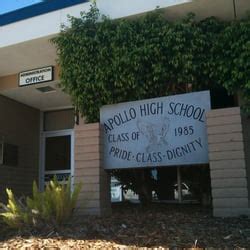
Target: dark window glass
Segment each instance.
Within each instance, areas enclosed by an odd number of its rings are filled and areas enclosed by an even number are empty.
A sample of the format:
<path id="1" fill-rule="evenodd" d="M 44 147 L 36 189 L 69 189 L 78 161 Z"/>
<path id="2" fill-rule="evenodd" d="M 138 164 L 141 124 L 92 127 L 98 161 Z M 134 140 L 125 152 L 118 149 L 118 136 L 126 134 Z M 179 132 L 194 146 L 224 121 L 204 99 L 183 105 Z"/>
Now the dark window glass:
<path id="1" fill-rule="evenodd" d="M 69 129 L 73 129 L 74 127 L 74 112 L 73 108 L 68 110 L 52 111 L 44 113 L 44 131 L 51 131 Z"/>
<path id="2" fill-rule="evenodd" d="M 68 135 L 66 136 L 50 137 L 46 138 L 45 162 L 45 171 L 58 170 L 65 170 L 70 169 L 71 155 L 70 149 L 71 147 L 71 137 L 72 136 Z"/>

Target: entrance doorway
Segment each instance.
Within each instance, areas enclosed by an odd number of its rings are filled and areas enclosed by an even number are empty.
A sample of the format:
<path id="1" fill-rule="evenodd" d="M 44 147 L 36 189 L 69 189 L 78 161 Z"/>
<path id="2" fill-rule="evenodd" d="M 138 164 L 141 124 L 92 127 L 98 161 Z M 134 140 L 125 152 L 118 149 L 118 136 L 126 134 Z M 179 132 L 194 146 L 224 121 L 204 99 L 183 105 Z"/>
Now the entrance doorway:
<path id="1" fill-rule="evenodd" d="M 59 182 L 64 183 L 71 177 L 71 185 L 73 185 L 74 179 L 73 181 L 74 173 L 74 131 L 70 129 L 71 130 L 64 130 L 47 132 L 43 132 L 42 141 L 42 173 L 41 178 L 42 188 L 55 176 Z"/>

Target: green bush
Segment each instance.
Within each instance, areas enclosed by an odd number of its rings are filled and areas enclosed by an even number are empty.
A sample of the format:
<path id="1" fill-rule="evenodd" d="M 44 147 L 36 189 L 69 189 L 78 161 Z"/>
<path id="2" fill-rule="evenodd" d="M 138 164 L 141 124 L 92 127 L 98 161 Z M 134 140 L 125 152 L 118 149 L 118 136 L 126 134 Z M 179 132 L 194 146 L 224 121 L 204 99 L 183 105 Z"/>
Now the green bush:
<path id="1" fill-rule="evenodd" d="M 11 189 L 6 189 L 8 197 L 8 201 L 7 205 L 0 204 L 4 211 L 0 214 L 3 218 L 4 222 L 8 224 L 10 227 L 15 228 L 25 227 L 27 226 L 40 227 L 46 224 L 60 225 L 68 221 L 71 216 L 76 205 L 77 199 L 81 188 L 81 184 L 75 185 L 73 193 L 71 190 L 71 183 L 69 179 L 66 185 L 60 184 L 55 178 L 49 182 L 45 189 L 45 191 L 41 192 L 38 189 L 36 182 L 33 183 L 33 192 L 32 197 L 27 197 L 24 201 L 21 199 L 17 200 L 13 193 Z"/>

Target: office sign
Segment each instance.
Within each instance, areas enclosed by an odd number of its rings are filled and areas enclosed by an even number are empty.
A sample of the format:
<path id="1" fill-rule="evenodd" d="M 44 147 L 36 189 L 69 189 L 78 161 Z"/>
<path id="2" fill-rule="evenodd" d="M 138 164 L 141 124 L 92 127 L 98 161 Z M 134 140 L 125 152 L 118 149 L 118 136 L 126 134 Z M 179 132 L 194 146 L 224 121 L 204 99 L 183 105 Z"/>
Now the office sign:
<path id="1" fill-rule="evenodd" d="M 149 167 L 199 164 L 208 163 L 208 148 L 205 115 L 206 111 L 210 110 L 210 95 L 209 91 L 203 91 L 184 94 L 157 98 L 103 106 L 100 111 L 100 122 L 103 130 L 104 144 L 104 169 L 110 169 Z"/>
<path id="2" fill-rule="evenodd" d="M 53 67 L 51 66 L 47 66 L 49 67 L 45 67 L 31 70 L 19 73 L 19 86 L 24 86 L 41 83 L 51 81 L 53 80 Z"/>

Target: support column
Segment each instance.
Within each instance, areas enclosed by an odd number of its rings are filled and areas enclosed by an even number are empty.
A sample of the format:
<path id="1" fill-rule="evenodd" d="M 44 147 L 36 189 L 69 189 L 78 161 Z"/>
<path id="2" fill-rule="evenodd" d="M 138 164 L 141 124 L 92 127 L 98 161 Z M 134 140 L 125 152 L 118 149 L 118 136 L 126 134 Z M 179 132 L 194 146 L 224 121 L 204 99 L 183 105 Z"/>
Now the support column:
<path id="1" fill-rule="evenodd" d="M 99 123 L 92 124 L 85 124 L 75 125 L 75 163 L 74 182 L 78 183 L 82 182 L 83 186 L 80 194 L 78 199 L 77 214 L 83 214 L 103 216 L 111 213 L 110 188 L 110 180 L 108 174 L 104 170 L 102 166 L 102 138 L 101 131 Z"/>
<path id="2" fill-rule="evenodd" d="M 247 182 L 246 157 L 244 147 L 244 142 L 242 121 L 240 107 L 235 108 L 230 108 L 213 110 L 207 113 L 207 124 L 208 142 L 211 178 L 211 182 L 213 202 L 213 212 L 214 216 L 231 216 L 250 215 L 249 202 L 249 188 Z"/>

